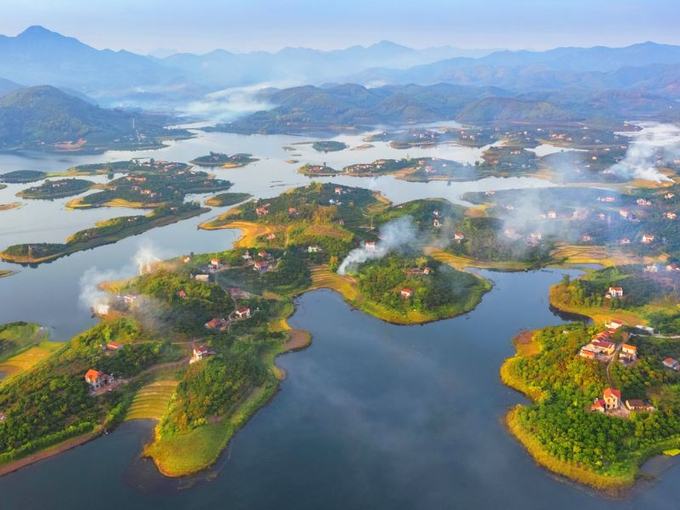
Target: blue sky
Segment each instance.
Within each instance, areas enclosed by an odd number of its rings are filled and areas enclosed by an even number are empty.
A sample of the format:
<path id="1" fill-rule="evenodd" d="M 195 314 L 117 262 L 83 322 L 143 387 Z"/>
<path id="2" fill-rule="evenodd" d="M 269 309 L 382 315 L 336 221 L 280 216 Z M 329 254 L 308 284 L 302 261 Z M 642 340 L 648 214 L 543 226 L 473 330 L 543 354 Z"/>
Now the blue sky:
<path id="1" fill-rule="evenodd" d="M 272 50 L 287 46 L 301 46 L 325 49 L 343 48 L 355 44 L 369 44 L 385 39 L 416 47 L 448 45 L 464 48 L 520 48 L 541 49 L 567 45 L 580 46 L 604 45 L 619 46 L 650 40 L 680 45 L 680 0 L 674 0 L 397 0 L 241 0 L 25 0 L 0 0 L 0 34 L 13 35 L 36 23 L 79 39 L 98 48 L 127 49 L 143 53 L 163 48 L 202 53 L 217 48 L 241 51 L 259 49 Z"/>

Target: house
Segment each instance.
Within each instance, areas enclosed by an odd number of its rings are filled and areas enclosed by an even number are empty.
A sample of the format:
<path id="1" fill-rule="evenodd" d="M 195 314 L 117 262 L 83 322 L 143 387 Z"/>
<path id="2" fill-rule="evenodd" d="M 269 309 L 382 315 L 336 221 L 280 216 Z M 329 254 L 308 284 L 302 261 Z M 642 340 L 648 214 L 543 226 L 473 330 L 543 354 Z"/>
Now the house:
<path id="1" fill-rule="evenodd" d="M 253 266 L 253 270 L 260 272 L 266 272 L 269 268 L 269 266 L 268 262 L 264 261 L 256 261 Z"/>
<path id="2" fill-rule="evenodd" d="M 181 299 L 186 299 L 187 297 L 187 295 L 184 289 L 180 289 L 182 290 L 178 291 L 177 296 Z"/>
<path id="3" fill-rule="evenodd" d="M 123 297 L 123 301 L 127 304 L 129 305 L 134 303 L 134 302 L 137 298 L 137 296 L 128 294 Z"/>
<path id="4" fill-rule="evenodd" d="M 194 276 L 194 280 L 196 281 L 205 282 L 209 282 L 210 280 L 210 275 L 206 274 L 197 274 Z"/>
<path id="5" fill-rule="evenodd" d="M 593 340 L 589 344 L 594 351 L 598 353 L 602 353 L 606 355 L 610 355 L 614 353 L 616 347 L 614 343 L 604 340 Z"/>
<path id="6" fill-rule="evenodd" d="M 309 245 L 307 249 L 308 253 L 318 253 L 323 250 L 317 245 Z"/>
<path id="7" fill-rule="evenodd" d="M 412 297 L 413 295 L 413 290 L 408 288 L 403 288 L 405 289 L 401 289 L 400 293 L 400 297 L 407 299 Z"/>
<path id="8" fill-rule="evenodd" d="M 101 386 L 110 384 L 114 379 L 113 375 L 108 375 L 102 372 L 93 369 L 89 369 L 84 376 L 85 380 L 92 390 L 98 390 Z"/>
<path id="9" fill-rule="evenodd" d="M 675 271 L 680 271 L 680 265 L 679 267 L 677 263 L 672 263 L 666 266 L 666 270 L 670 272 Z"/>
<path id="10" fill-rule="evenodd" d="M 190 365 L 196 362 L 204 359 L 210 356 L 214 355 L 214 352 L 209 350 L 207 347 L 202 345 L 203 346 L 194 346 L 193 350 L 193 354 L 190 360 Z"/>
<path id="11" fill-rule="evenodd" d="M 617 320 L 611 320 L 604 325 L 611 331 L 615 331 L 619 329 L 624 325 L 623 321 Z"/>
<path id="12" fill-rule="evenodd" d="M 95 307 L 94 312 L 98 315 L 103 316 L 108 315 L 108 314 L 110 310 L 110 305 L 108 304 L 97 304 Z"/>
<path id="13" fill-rule="evenodd" d="M 376 242 L 372 241 L 366 241 L 364 244 L 365 249 L 370 250 L 375 250 L 377 246 L 376 247 Z"/>
<path id="14" fill-rule="evenodd" d="M 288 211 L 289 215 L 296 215 L 297 213 L 297 209 L 294 207 L 289 207 Z"/>
<path id="15" fill-rule="evenodd" d="M 257 216 L 261 216 L 269 214 L 269 210 L 267 208 L 263 207 L 259 207 L 255 209 Z"/>
<path id="16" fill-rule="evenodd" d="M 638 399 L 630 399 L 625 401 L 625 406 L 629 411 L 646 412 L 652 412 L 655 410 L 654 407 L 642 400 Z"/>
<path id="17" fill-rule="evenodd" d="M 587 345 L 580 348 L 579 355 L 580 356 L 584 358 L 593 360 L 596 359 L 596 355 L 595 351 L 591 348 L 590 344 Z"/>
<path id="18" fill-rule="evenodd" d="M 557 211 L 551 210 L 547 212 L 547 217 L 550 219 L 556 219 L 557 217 L 557 213 L 555 212 Z"/>
<path id="19" fill-rule="evenodd" d="M 620 209 L 619 213 L 621 217 L 625 219 L 629 218 L 630 214 L 628 210 L 626 209 Z"/>
<path id="20" fill-rule="evenodd" d="M 657 273 L 658 271 L 658 266 L 655 264 L 651 264 L 653 265 L 647 265 L 644 270 L 644 272 Z"/>
<path id="21" fill-rule="evenodd" d="M 645 244 L 649 244 L 653 242 L 654 240 L 654 235 L 648 234 L 646 234 L 642 236 L 642 238 L 641 242 Z"/>
<path id="22" fill-rule="evenodd" d="M 670 192 L 664 195 L 665 200 L 666 199 L 670 199 L 674 198 L 675 194 L 671 192 Z"/>
<path id="23" fill-rule="evenodd" d="M 667 219 L 674 220 L 677 218 L 677 214 L 673 212 L 668 212 L 664 214 Z"/>
<path id="24" fill-rule="evenodd" d="M 591 242 L 592 240 L 592 236 L 588 234 L 584 234 L 581 238 L 581 241 L 584 242 Z"/>
<path id="25" fill-rule="evenodd" d="M 340 187 L 335 187 L 334 189 L 334 193 L 337 195 L 342 195 L 343 193 L 343 189 Z"/>
<path id="26" fill-rule="evenodd" d="M 609 287 L 608 291 L 608 295 L 612 298 L 621 298 L 625 295 L 624 294 L 622 287 Z"/>
<path id="27" fill-rule="evenodd" d="M 275 233 L 271 233 L 266 236 L 267 240 L 272 240 L 276 239 L 276 235 Z"/>
<path id="28" fill-rule="evenodd" d="M 440 228 L 442 225 L 441 221 L 437 218 L 434 218 L 433 222 L 433 226 L 436 228 Z"/>
<path id="29" fill-rule="evenodd" d="M 625 237 L 618 242 L 622 245 L 627 245 L 631 242 L 629 238 L 625 238 Z"/>
<path id="30" fill-rule="evenodd" d="M 677 371 L 680 370 L 680 364 L 677 359 L 671 358 L 665 358 L 662 362 L 663 366 L 670 369 Z"/>
<path id="31" fill-rule="evenodd" d="M 530 238 L 537 241 L 542 239 L 542 234 L 539 232 L 537 231 L 530 234 Z"/>
<path id="32" fill-rule="evenodd" d="M 465 239 L 465 237 L 463 233 L 455 233 L 454 236 L 454 241 L 460 242 Z"/>
<path id="33" fill-rule="evenodd" d="M 110 342 L 106 345 L 106 349 L 109 351 L 116 351 L 120 350 L 124 348 L 124 345 L 120 343 L 113 341 L 111 342 Z"/>
<path id="34" fill-rule="evenodd" d="M 252 256 L 250 255 L 249 251 L 247 251 L 242 255 L 242 259 L 243 259 L 246 261 L 250 261 L 252 260 Z"/>
<path id="35" fill-rule="evenodd" d="M 606 388 L 603 393 L 604 398 L 606 407 L 608 410 L 612 410 L 619 409 L 621 402 L 621 391 L 616 389 L 610 388 Z"/>
<path id="36" fill-rule="evenodd" d="M 182 258 L 183 263 L 185 263 L 185 264 L 191 261 L 191 257 L 187 255 Z"/>
<path id="37" fill-rule="evenodd" d="M 240 319 L 249 318 L 251 317 L 251 311 L 249 307 L 240 307 L 242 308 L 238 308 L 235 312 L 236 317 Z"/>
<path id="38" fill-rule="evenodd" d="M 229 321 L 222 318 L 214 318 L 204 325 L 206 328 L 221 331 L 225 329 L 229 326 Z"/>
<path id="39" fill-rule="evenodd" d="M 258 255 L 260 258 L 267 259 L 270 257 L 270 254 L 267 252 L 263 250 L 262 250 L 258 252 Z"/>
<path id="40" fill-rule="evenodd" d="M 220 268 L 221 266 L 221 264 L 218 258 L 212 258 L 210 261 L 210 265 L 214 268 Z"/>
<path id="41" fill-rule="evenodd" d="M 621 352 L 620 356 L 626 359 L 633 361 L 637 359 L 637 347 L 629 344 L 623 343 L 621 347 Z"/>
<path id="42" fill-rule="evenodd" d="M 652 202 L 643 198 L 638 198 L 636 201 L 637 204 L 643 206 L 650 206 Z"/>
<path id="43" fill-rule="evenodd" d="M 606 401 L 603 399 L 595 399 L 593 404 L 589 407 L 591 411 L 604 413 L 606 409 Z"/>

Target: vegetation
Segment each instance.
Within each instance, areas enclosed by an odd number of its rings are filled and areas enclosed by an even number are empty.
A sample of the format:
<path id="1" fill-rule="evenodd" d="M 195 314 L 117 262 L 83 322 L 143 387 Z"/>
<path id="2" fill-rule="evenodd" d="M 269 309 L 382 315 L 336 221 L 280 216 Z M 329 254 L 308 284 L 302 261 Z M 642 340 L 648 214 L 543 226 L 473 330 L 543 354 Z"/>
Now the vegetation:
<path id="1" fill-rule="evenodd" d="M 9 183 L 28 183 L 38 181 L 45 178 L 47 174 L 45 172 L 30 170 L 16 170 L 18 171 L 13 171 L 2 174 L 0 174 L 0 182 Z"/>
<path id="2" fill-rule="evenodd" d="M 28 188 L 18 193 L 18 196 L 29 199 L 56 199 L 80 194 L 90 189 L 94 184 L 90 181 L 79 179 L 64 179 L 54 181 L 46 180 L 39 186 Z"/>
<path id="3" fill-rule="evenodd" d="M 21 322 L 17 322 L 0 325 L 0 360 L 4 360 L 29 347 L 40 341 L 44 335 L 43 331 L 39 325 L 31 323 Z"/>
<path id="4" fill-rule="evenodd" d="M 198 166 L 231 168 L 242 167 L 258 160 L 252 157 L 252 155 L 243 153 L 235 154 L 230 156 L 222 153 L 211 152 L 207 155 L 199 157 L 190 162 Z"/>
<path id="5" fill-rule="evenodd" d="M 130 236 L 139 234 L 153 228 L 169 224 L 204 213 L 207 209 L 202 208 L 196 203 L 188 203 L 175 207 L 161 206 L 147 215 L 115 218 L 98 223 L 96 227 L 74 233 L 64 244 L 50 243 L 40 243 L 12 245 L 0 253 L 0 259 L 23 264 L 37 264 L 53 260 L 83 250 L 107 244 L 113 243 Z"/>
<path id="6" fill-rule="evenodd" d="M 319 152 L 332 152 L 344 150 L 348 147 L 345 143 L 336 141 L 317 141 L 312 144 L 313 149 Z"/>
<path id="7" fill-rule="evenodd" d="M 245 193 L 220 193 L 222 194 L 215 195 L 205 200 L 205 205 L 212 207 L 222 207 L 234 205 L 249 199 L 252 198 L 252 195 Z"/>

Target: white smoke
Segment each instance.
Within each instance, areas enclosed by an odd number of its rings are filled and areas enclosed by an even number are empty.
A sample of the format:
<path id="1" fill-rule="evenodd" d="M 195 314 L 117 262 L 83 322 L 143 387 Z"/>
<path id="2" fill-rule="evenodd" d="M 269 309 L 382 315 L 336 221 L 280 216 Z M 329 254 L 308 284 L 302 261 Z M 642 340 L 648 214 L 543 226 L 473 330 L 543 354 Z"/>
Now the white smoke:
<path id="1" fill-rule="evenodd" d="M 659 171 L 659 167 L 672 162 L 680 156 L 680 127 L 670 124 L 645 123 L 639 125 L 643 129 L 635 134 L 628 148 L 625 159 L 610 168 L 621 177 L 641 179 L 655 182 L 670 181 L 670 179 Z"/>
<path id="2" fill-rule="evenodd" d="M 343 261 L 338 270 L 338 274 L 344 275 L 349 268 L 355 267 L 369 260 L 384 258 L 389 252 L 416 241 L 417 235 L 417 229 L 411 216 L 405 216 L 389 222 L 380 228 L 380 240 L 376 243 L 375 247 L 370 248 L 364 245 L 351 251 Z"/>
<path id="3" fill-rule="evenodd" d="M 123 267 L 117 270 L 111 269 L 103 270 L 93 267 L 84 272 L 80 279 L 80 290 L 79 300 L 82 307 L 100 312 L 104 312 L 109 303 L 109 295 L 106 291 L 102 290 L 101 285 L 106 282 L 129 278 L 153 266 L 156 262 L 160 261 L 153 248 L 148 246 L 141 246 L 131 260 Z M 107 313 L 100 313 L 104 315 Z"/>

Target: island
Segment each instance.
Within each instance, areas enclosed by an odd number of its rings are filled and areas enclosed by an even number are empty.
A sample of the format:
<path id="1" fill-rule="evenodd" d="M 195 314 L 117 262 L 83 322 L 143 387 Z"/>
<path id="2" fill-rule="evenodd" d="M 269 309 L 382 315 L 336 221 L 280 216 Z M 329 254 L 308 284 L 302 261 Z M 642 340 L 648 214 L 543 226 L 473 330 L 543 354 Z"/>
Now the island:
<path id="1" fill-rule="evenodd" d="M 348 147 L 344 142 L 334 141 L 317 141 L 312 143 L 312 148 L 318 152 L 322 152 L 326 153 L 329 152 L 334 152 L 344 150 Z"/>
<path id="2" fill-rule="evenodd" d="M 51 261 L 76 252 L 116 242 L 127 237 L 140 234 L 154 228 L 167 225 L 205 213 L 210 209 L 200 207 L 198 203 L 191 202 L 173 206 L 160 206 L 150 213 L 146 215 L 119 217 L 97 223 L 95 227 L 83 230 L 71 235 L 65 243 L 30 243 L 10 246 L 0 253 L 0 259 L 10 262 L 21 264 L 38 264 Z"/>
<path id="3" fill-rule="evenodd" d="M 295 311 L 295 296 L 317 288 L 333 288 L 357 308 L 397 324 L 418 324 L 462 314 L 474 308 L 492 284 L 471 272 L 460 271 L 423 253 L 424 247 L 440 234 L 430 222 L 433 211 L 457 217 L 464 214 L 463 208 L 441 200 L 423 200 L 396 207 L 372 191 L 333 184 L 310 184 L 266 201 L 250 200 L 207 224 L 205 228 L 241 228 L 245 231 L 233 249 L 217 253 L 187 255 L 147 267 L 136 278 L 105 284 L 91 305 L 101 322 L 43 357 L 39 363 L 24 370 L 31 378 L 14 376 L 0 384 L 0 408 L 9 427 L 0 427 L 0 472 L 6 472 L 90 440 L 127 419 L 156 419 L 153 437 L 143 450 L 166 476 L 185 476 L 213 465 L 238 429 L 275 395 L 283 375 L 273 362 L 279 354 L 307 347 L 312 339 L 307 332 L 291 329 L 285 320 Z M 72 244 L 91 238 L 79 232 Z M 49 416 L 37 422 L 32 416 Z"/>
<path id="4" fill-rule="evenodd" d="M 35 182 L 44 179 L 47 175 L 45 172 L 32 170 L 18 170 L 0 174 L 0 182 L 11 184 L 21 184 Z"/>
<path id="5" fill-rule="evenodd" d="M 205 200 L 205 205 L 212 207 L 221 207 L 234 205 L 249 199 L 253 197 L 248 193 L 224 193 L 215 195 Z"/>
<path id="6" fill-rule="evenodd" d="M 47 200 L 67 197 L 83 193 L 91 188 L 95 184 L 90 181 L 79 179 L 62 179 L 60 180 L 46 180 L 39 186 L 27 188 L 17 193 L 17 196 L 29 199 L 36 199 Z"/>
<path id="7" fill-rule="evenodd" d="M 199 166 L 210 167 L 233 168 L 242 167 L 259 160 L 253 158 L 251 154 L 241 153 L 230 155 L 215 152 L 211 152 L 207 155 L 199 157 L 191 161 L 192 164 Z"/>
<path id="8" fill-rule="evenodd" d="M 22 204 L 19 202 L 12 202 L 14 203 L 4 204 L 0 204 L 0 211 L 5 211 L 15 209 L 21 207 Z"/>

